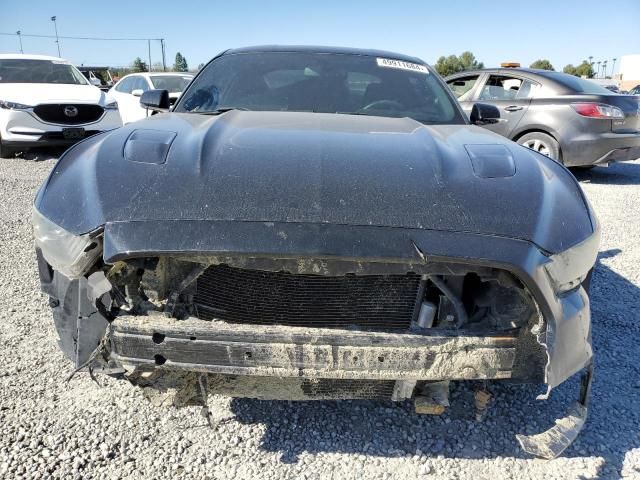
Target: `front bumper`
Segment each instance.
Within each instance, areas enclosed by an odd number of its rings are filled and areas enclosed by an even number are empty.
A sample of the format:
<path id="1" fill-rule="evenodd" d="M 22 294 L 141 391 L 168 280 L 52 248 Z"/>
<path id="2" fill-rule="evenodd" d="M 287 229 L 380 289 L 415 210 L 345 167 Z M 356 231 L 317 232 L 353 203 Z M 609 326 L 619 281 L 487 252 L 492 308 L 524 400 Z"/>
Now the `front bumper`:
<path id="1" fill-rule="evenodd" d="M 62 133 L 64 128 L 84 128 L 86 137 L 98 133 L 114 129 L 123 125 L 118 110 L 106 110 L 101 118 L 94 122 L 75 125 L 66 125 L 47 123 L 41 120 L 30 111 L 1 109 L 0 114 L 0 138 L 3 145 L 19 148 L 24 148 L 42 146 L 71 145 L 81 139 L 65 139 Z"/>
<path id="2" fill-rule="evenodd" d="M 468 335 L 462 336 L 445 334 L 421 335 L 280 326 L 244 325 L 194 319 L 179 321 L 159 315 L 142 318 L 134 316 L 120 316 L 111 323 L 111 348 L 110 357 L 128 370 L 138 367 L 156 367 L 223 374 L 287 377 L 382 380 L 503 379 L 511 377 L 515 359 L 517 337 L 506 335 L 484 337 Z"/>

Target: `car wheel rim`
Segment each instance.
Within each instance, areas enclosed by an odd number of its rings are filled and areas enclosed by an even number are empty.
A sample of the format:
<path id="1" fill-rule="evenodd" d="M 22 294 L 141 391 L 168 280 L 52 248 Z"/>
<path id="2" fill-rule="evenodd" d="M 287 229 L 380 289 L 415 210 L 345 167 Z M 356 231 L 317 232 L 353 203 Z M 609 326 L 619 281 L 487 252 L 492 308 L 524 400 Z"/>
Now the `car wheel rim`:
<path id="1" fill-rule="evenodd" d="M 549 146 L 540 140 L 536 139 L 532 140 L 528 140 L 521 145 L 536 151 L 544 155 L 549 156 L 551 152 Z"/>

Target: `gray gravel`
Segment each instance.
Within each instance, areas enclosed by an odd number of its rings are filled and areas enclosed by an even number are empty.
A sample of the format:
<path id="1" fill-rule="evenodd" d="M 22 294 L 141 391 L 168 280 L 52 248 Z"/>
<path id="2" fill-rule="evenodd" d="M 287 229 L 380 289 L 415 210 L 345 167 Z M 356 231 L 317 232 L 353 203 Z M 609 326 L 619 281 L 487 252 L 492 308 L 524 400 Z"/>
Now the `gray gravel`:
<path id="1" fill-rule="evenodd" d="M 513 436 L 520 432 L 532 433 L 549 427 L 575 397 L 577 382 L 571 381 L 554 391 L 548 403 L 533 400 L 539 388 L 527 386 L 495 386 L 495 402 L 484 423 L 473 422 L 470 408 L 471 390 L 459 387 L 453 391 L 453 408 L 441 417 L 416 416 L 408 403 L 399 405 L 370 402 L 266 402 L 214 397 L 210 403 L 219 426 L 214 430 L 206 428 L 197 408 L 177 410 L 154 408 L 143 398 L 139 390 L 125 382 L 101 377 L 102 389 L 82 374 L 65 384 L 64 380 L 72 368 L 56 346 L 54 330 L 46 300 L 39 292 L 29 223 L 30 209 L 35 192 L 54 164 L 52 159 L 40 161 L 13 159 L 0 162 L 0 478 L 254 478 L 346 479 L 353 478 L 538 478 L 543 479 L 640 478 L 640 268 L 640 160 L 580 174 L 581 182 L 603 225 L 602 250 L 593 285 L 593 319 L 597 367 L 589 422 L 577 442 L 560 458 L 553 461 L 532 460 L 520 451 Z"/>

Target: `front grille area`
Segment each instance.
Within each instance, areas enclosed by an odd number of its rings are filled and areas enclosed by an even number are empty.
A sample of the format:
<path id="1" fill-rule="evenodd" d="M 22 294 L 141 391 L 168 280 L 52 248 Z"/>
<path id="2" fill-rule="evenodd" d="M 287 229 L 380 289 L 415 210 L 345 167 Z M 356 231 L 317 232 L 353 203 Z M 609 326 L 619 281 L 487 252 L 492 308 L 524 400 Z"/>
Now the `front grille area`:
<path id="1" fill-rule="evenodd" d="M 381 381 L 361 379 L 321 379 L 303 379 L 301 387 L 305 396 L 310 398 L 333 399 L 367 399 L 390 400 L 393 394 L 395 381 Z"/>
<path id="2" fill-rule="evenodd" d="M 412 273 L 404 275 L 329 276 L 305 275 L 234 268 L 224 265 L 216 265 L 208 268 L 196 281 L 196 291 L 193 301 L 197 317 L 209 320 L 216 318 L 231 323 L 348 329 L 352 328 L 382 330 L 406 330 L 410 328 L 420 288 L 420 276 Z"/>
<path id="3" fill-rule="evenodd" d="M 46 122 L 58 124 L 71 125 L 78 125 L 97 121 L 103 114 L 104 110 L 101 106 L 92 104 L 42 104 L 34 107 L 34 113 L 41 119 Z"/>

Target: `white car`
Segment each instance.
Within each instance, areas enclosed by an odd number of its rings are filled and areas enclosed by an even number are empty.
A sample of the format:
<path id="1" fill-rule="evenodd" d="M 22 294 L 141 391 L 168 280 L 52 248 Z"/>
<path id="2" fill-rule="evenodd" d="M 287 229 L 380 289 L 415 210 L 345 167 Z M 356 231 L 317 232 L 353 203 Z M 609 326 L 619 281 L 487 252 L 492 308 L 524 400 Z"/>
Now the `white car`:
<path id="1" fill-rule="evenodd" d="M 18 151 L 37 146 L 68 145 L 91 135 L 116 128 L 122 125 L 116 101 L 89 83 L 79 70 L 67 61 L 61 58 L 37 55 L 9 54 L 0 54 L 0 157 L 7 158 L 12 156 Z"/>
<path id="2" fill-rule="evenodd" d="M 193 78 L 193 75 L 182 73 L 171 73 L 163 72 L 151 73 L 137 73 L 128 75 L 124 77 L 108 92 L 118 103 L 122 119 L 124 124 L 129 123 L 146 118 L 149 114 L 146 108 L 140 106 L 140 96 L 146 91 L 152 89 L 161 89 L 168 90 L 170 101 L 173 104 Z"/>

